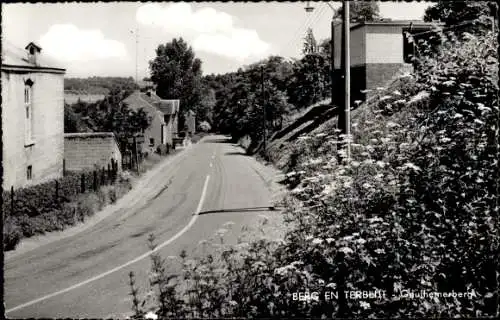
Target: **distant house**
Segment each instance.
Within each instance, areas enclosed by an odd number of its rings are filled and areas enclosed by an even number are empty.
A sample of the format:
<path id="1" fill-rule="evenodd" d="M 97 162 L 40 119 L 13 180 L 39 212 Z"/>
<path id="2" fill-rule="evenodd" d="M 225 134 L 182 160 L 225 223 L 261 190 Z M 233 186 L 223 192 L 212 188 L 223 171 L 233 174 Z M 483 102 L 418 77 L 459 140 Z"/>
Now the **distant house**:
<path id="1" fill-rule="evenodd" d="M 138 91 L 136 91 L 122 101 L 132 110 L 136 111 L 143 109 L 151 120 L 151 124 L 144 132 L 145 141 L 141 146 L 142 150 L 139 150 L 144 153 L 146 152 L 151 153 L 155 152 L 159 145 L 168 144 L 163 114 L 151 103 L 157 98 L 149 96 L 145 93 Z"/>
<path id="2" fill-rule="evenodd" d="M 350 55 L 351 77 L 351 93 L 352 101 L 359 100 L 363 100 L 367 97 L 360 91 L 367 89 L 373 89 L 384 85 L 396 75 L 400 70 L 407 71 L 412 69 L 410 57 L 413 53 L 414 48 L 405 35 L 405 32 L 410 31 L 414 34 L 431 30 L 435 24 L 421 21 L 412 21 L 408 20 L 400 21 L 383 20 L 381 21 L 367 21 L 353 24 L 350 28 Z M 341 23 L 335 25 L 333 41 L 334 45 L 334 64 L 337 81 L 340 81 L 341 55 L 341 28 Z M 341 98 L 340 95 L 336 98 Z"/>
<path id="3" fill-rule="evenodd" d="M 112 132 L 93 132 L 91 133 L 66 133 L 64 136 L 64 148 L 65 170 L 68 171 L 75 171 L 99 169 L 105 168 L 107 169 L 112 159 L 118 163 L 118 171 L 121 171 L 122 158 L 117 140 Z"/>
<path id="4" fill-rule="evenodd" d="M 3 186 L 6 190 L 12 186 L 16 188 L 43 182 L 63 175 L 64 135 L 64 79 L 65 69 L 44 55 L 41 47 L 32 42 L 27 45 L 24 50 L 18 48 L 6 41 L 2 41 L 2 63 L 1 67 L 2 97 L 2 115 L 3 145 L 2 149 L 3 169 Z"/>
<path id="5" fill-rule="evenodd" d="M 165 145 L 170 148 L 173 144 L 173 139 L 176 135 L 177 131 L 178 100 L 164 100 L 157 96 L 152 89 L 145 92 L 139 92 L 138 90 L 122 101 L 131 109 L 136 110 L 143 109 L 152 120 L 150 125 L 144 132 L 145 141 L 141 151 L 150 153 L 155 152 L 160 145 Z"/>
<path id="6" fill-rule="evenodd" d="M 166 129 L 167 135 L 167 141 L 173 144 L 174 138 L 178 138 L 178 117 L 180 105 L 179 100 L 176 99 L 172 100 L 160 99 L 160 101 L 155 102 L 155 106 L 163 113 Z"/>
<path id="7" fill-rule="evenodd" d="M 188 134 L 191 135 L 195 133 L 196 133 L 196 115 L 194 111 L 190 110 L 189 110 L 186 115 L 186 123 Z"/>

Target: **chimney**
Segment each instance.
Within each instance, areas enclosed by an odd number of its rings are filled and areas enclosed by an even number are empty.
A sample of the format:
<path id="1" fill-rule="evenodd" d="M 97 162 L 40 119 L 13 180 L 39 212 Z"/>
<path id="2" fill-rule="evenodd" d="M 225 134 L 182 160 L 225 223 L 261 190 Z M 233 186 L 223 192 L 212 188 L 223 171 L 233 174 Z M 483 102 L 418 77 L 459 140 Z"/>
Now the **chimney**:
<path id="1" fill-rule="evenodd" d="M 28 61 L 33 64 L 37 65 L 37 57 L 40 53 L 41 51 L 41 47 L 32 42 L 30 42 L 25 48 L 28 52 Z"/>

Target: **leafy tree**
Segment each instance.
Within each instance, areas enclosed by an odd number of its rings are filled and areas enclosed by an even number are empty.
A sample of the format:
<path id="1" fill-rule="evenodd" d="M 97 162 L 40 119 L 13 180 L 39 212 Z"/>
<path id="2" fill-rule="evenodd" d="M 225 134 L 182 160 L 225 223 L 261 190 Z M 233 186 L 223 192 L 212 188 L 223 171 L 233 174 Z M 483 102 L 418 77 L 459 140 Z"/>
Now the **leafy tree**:
<path id="1" fill-rule="evenodd" d="M 332 39 L 328 38 L 321 41 L 318 47 L 318 53 L 327 59 L 330 59 L 331 53 L 331 40 Z"/>
<path id="2" fill-rule="evenodd" d="M 294 72 L 289 84 L 287 92 L 289 98 L 289 102 L 293 104 L 296 108 L 303 108 L 309 106 L 309 105 L 327 97 L 329 93 L 329 85 L 330 81 L 329 64 L 328 59 L 319 55 L 308 55 L 294 65 Z"/>
<path id="3" fill-rule="evenodd" d="M 78 132 L 78 117 L 69 105 L 65 104 L 64 109 L 64 132 L 67 133 L 73 133 Z"/>
<path id="4" fill-rule="evenodd" d="M 377 2 L 373 1 L 349 1 L 350 21 L 354 23 L 358 22 L 367 21 L 374 21 L 380 19 L 379 6 Z M 337 9 L 335 17 L 340 18 L 343 10 L 342 6 L 338 9 Z"/>
<path id="5" fill-rule="evenodd" d="M 317 42 L 314 36 L 312 28 L 308 28 L 304 40 L 302 52 L 305 55 L 311 54 L 315 54 L 317 51 Z"/>
<path id="6" fill-rule="evenodd" d="M 495 10 L 496 2 L 478 1 L 438 1 L 435 5 L 431 6 L 425 10 L 424 21 L 429 21 L 427 22 L 438 20 L 445 23 L 446 26 L 454 26 L 466 23 L 463 27 L 456 28 L 453 30 L 457 33 L 468 32 L 476 33 L 491 30 L 491 17 L 496 17 Z M 471 21 L 475 21 L 475 23 L 470 23 Z"/>
<path id="7" fill-rule="evenodd" d="M 181 107 L 183 113 L 190 109 L 196 112 L 202 98 L 202 94 L 201 81 L 202 71 L 201 67 L 202 63 L 200 59 L 196 58 L 192 48 L 182 38 L 174 39 L 168 43 L 159 45 L 156 51 L 156 57 L 150 63 L 151 75 L 151 79 L 156 85 L 156 91 L 159 96 L 164 99 L 180 99 Z M 182 114 L 178 125 L 182 126 Z"/>

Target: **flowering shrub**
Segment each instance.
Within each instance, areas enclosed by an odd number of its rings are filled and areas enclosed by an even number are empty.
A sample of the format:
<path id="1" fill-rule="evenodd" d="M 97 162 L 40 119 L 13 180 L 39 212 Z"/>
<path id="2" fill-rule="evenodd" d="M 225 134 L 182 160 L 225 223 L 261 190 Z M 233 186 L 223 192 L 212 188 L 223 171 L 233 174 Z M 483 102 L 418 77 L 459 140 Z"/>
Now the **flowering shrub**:
<path id="1" fill-rule="evenodd" d="M 337 150 L 335 127 L 332 123 L 325 124 L 320 133 L 302 137 L 294 146 L 287 171 L 291 189 L 284 201 L 287 220 L 293 227 L 282 242 L 259 241 L 233 247 L 220 246 L 220 250 L 190 261 L 181 256 L 177 268 L 158 263 L 153 267 L 159 277 L 155 283 L 161 289 L 153 309 L 161 316 L 186 317 L 402 317 L 489 317 L 498 315 L 498 206 L 497 202 L 498 134 L 498 66 L 494 34 L 479 37 L 465 36 L 462 41 L 446 40 L 443 49 L 422 56 L 415 74 L 399 79 L 375 100 L 353 112 L 353 139 L 351 156 L 348 160 L 344 150 Z M 347 299 L 342 293 L 354 290 L 382 290 L 386 296 L 376 299 Z M 426 295 L 413 299 L 402 296 L 405 289 L 420 292 L 467 292 L 463 297 L 440 297 Z M 293 300 L 292 293 L 305 291 L 319 292 L 319 299 Z M 339 291 L 339 298 L 328 302 L 321 293 Z M 178 270 L 181 274 L 169 276 L 165 270 Z"/>

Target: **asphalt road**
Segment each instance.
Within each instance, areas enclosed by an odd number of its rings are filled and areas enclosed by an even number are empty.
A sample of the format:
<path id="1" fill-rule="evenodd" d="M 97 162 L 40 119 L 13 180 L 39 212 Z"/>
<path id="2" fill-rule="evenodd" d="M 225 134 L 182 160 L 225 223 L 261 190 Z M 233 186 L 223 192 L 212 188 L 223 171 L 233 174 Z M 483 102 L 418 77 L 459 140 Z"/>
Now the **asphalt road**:
<path id="1" fill-rule="evenodd" d="M 105 218 L 95 225 L 77 234 L 46 244 L 27 252 L 6 258 L 4 268 L 5 304 L 8 318 L 121 318 L 131 313 L 131 303 L 128 273 L 134 271 L 137 283 L 143 290 L 147 285 L 147 272 L 151 266 L 148 255 L 147 238 L 152 232 L 161 246 L 159 252 L 162 256 L 177 255 L 184 249 L 191 253 L 201 240 L 208 239 L 228 221 L 234 222 L 233 231 L 240 230 L 242 225 L 255 224 L 260 214 L 278 214 L 267 209 L 272 198 L 265 178 L 258 171 L 259 165 L 254 159 L 241 153 L 242 149 L 226 141 L 224 136 L 209 136 L 174 157 L 167 166 L 161 166 L 162 170 L 144 178 L 140 185 L 119 202 L 123 208 Z"/>

